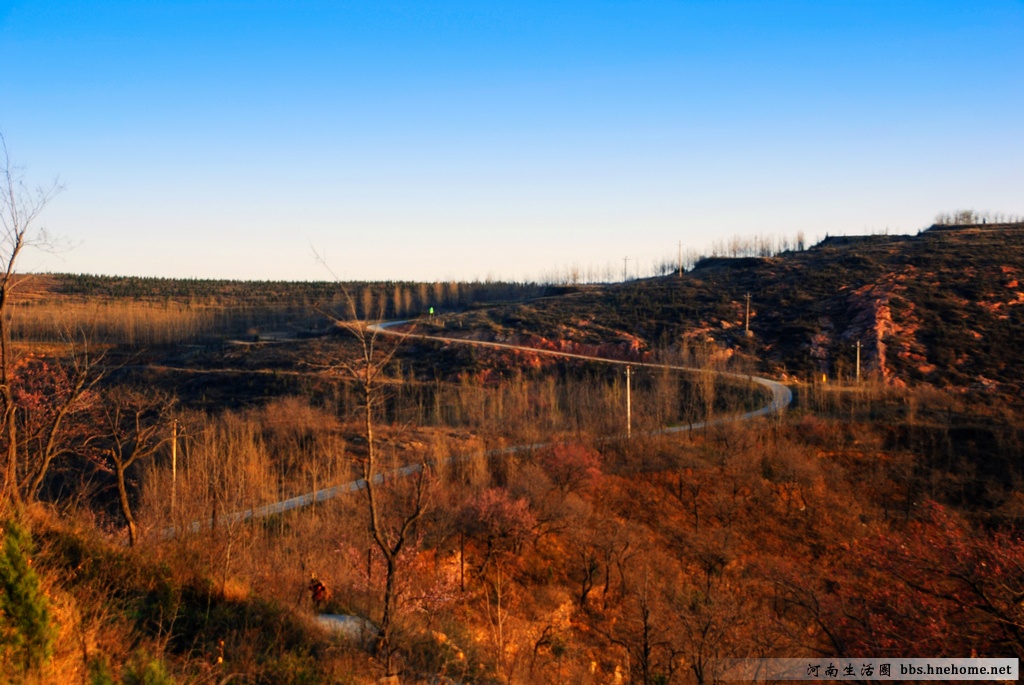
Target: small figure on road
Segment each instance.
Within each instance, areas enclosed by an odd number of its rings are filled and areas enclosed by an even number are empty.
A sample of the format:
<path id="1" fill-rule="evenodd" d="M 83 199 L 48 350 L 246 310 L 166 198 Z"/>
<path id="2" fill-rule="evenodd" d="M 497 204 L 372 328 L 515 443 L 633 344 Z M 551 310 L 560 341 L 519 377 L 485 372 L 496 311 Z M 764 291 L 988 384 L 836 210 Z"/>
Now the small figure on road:
<path id="1" fill-rule="evenodd" d="M 312 573 L 308 588 L 311 594 L 314 608 L 319 608 L 323 606 L 328 599 L 329 595 L 328 589 L 315 573 Z"/>

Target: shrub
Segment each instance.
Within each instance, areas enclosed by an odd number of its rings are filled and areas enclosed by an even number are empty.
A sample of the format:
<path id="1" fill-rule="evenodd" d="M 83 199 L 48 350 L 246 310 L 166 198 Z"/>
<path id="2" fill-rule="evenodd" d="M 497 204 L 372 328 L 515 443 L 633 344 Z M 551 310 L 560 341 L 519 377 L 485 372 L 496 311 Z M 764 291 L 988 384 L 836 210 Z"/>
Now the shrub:
<path id="1" fill-rule="evenodd" d="M 31 537 L 18 521 L 10 520 L 3 527 L 3 541 L 0 553 L 0 653 L 6 657 L 10 653 L 16 655 L 12 660 L 17 671 L 26 673 L 48 661 L 51 656 L 55 631 L 51 623 L 48 599 L 40 586 L 39 579 L 31 564 L 33 549 Z"/>
<path id="2" fill-rule="evenodd" d="M 109 664 L 105 658 L 101 657 L 95 657 L 89 662 L 88 671 L 89 685 L 116 685 L 116 682 L 110 670 Z"/>
<path id="3" fill-rule="evenodd" d="M 144 652 L 140 652 L 133 660 L 125 670 L 122 681 L 124 685 L 176 685 L 174 680 L 167 672 L 163 660 L 151 658 Z"/>
<path id="4" fill-rule="evenodd" d="M 552 482 L 562 495 L 587 490 L 601 475 L 601 455 L 595 450 L 580 444 L 570 443 L 557 443 L 545 449 L 538 456 L 538 462 Z"/>

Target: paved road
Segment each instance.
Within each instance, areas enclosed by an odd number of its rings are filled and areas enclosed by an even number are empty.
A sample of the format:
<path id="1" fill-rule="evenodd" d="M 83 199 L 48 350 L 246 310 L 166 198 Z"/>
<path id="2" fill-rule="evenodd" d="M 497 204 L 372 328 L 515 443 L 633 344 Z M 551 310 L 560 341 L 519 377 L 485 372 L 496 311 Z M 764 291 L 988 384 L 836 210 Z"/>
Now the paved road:
<path id="1" fill-rule="evenodd" d="M 398 331 L 391 329 L 410 323 L 409 319 L 370 325 L 370 330 L 375 333 L 412 339 L 433 341 L 446 344 L 464 344 L 492 348 L 514 350 L 546 355 L 626 366 L 676 370 L 687 372 L 699 371 L 693 367 L 618 360 L 559 351 L 534 348 L 506 343 L 482 341 Z M 761 408 L 738 415 L 725 416 L 707 421 L 670 427 L 649 432 L 650 435 L 684 432 L 729 422 L 746 420 L 783 411 L 792 401 L 792 392 L 781 383 L 763 377 L 736 373 L 720 372 L 721 377 L 756 383 L 768 389 L 772 399 Z M 315 491 L 274 503 L 217 517 L 217 525 L 226 525 L 286 512 L 364 489 L 366 485 L 364 478 Z M 374 477 L 374 483 L 381 483 L 386 479 L 404 477 L 422 470 L 423 464 L 413 464 Z M 549 443 L 538 443 L 491 450 L 484 455 L 489 456 L 535 450 L 545 447 Z M 186 527 L 191 533 L 212 526 L 212 520 L 194 521 Z M 163 539 L 175 538 L 177 531 L 173 526 L 161 532 Z M 448 463 L 470 459 L 470 455 L 448 457 L 444 462 Z"/>
<path id="2" fill-rule="evenodd" d="M 370 325 L 369 330 L 383 334 L 411 339 L 426 340 L 450 344 L 465 344 L 493 348 L 504 349 L 625 366 L 675 370 L 687 372 L 695 372 L 701 370 L 693 367 L 613 359 L 554 350 L 549 350 L 505 343 L 473 340 L 461 338 L 420 334 L 390 330 L 396 327 L 410 323 L 410 319 Z M 753 382 L 766 388 L 771 392 L 771 401 L 760 409 L 740 415 L 724 417 L 711 421 L 708 425 L 752 418 L 782 411 L 792 402 L 792 393 L 785 385 L 764 377 L 728 372 L 718 372 L 721 377 Z M 706 421 L 656 431 L 655 434 L 684 431 L 704 427 Z"/>

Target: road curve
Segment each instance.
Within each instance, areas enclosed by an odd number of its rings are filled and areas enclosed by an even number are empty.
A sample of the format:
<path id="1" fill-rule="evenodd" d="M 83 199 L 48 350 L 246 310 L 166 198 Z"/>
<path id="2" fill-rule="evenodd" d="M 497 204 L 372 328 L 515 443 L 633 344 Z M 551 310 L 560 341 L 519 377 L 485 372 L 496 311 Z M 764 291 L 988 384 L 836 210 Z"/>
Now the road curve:
<path id="1" fill-rule="evenodd" d="M 460 338 L 393 331 L 394 327 L 410 323 L 410 319 L 368 325 L 368 329 L 374 332 L 394 336 L 445 343 L 466 344 L 485 347 L 518 351 L 625 366 L 665 369 L 688 372 L 701 371 L 697 368 L 677 365 L 620 360 L 560 351 L 543 349 L 506 343 L 472 340 Z M 778 382 L 764 377 L 730 372 L 717 372 L 721 377 L 752 382 L 768 389 L 771 393 L 771 400 L 764 407 L 741 415 L 723 417 L 719 419 L 663 429 L 653 432 L 656 434 L 686 431 L 720 423 L 753 418 L 783 411 L 792 401 L 792 392 L 784 385 Z"/>
<path id="2" fill-rule="evenodd" d="M 620 360 L 503 343 L 395 331 L 390 329 L 411 322 L 408 320 L 401 320 L 368 325 L 370 332 L 410 339 L 433 341 L 448 344 L 465 344 L 619 365 L 693 372 L 700 369 L 684 366 Z M 366 488 L 365 478 L 352 481 L 277 502 L 220 516 L 216 520 L 194 521 L 186 526 L 186 530 L 193 533 L 217 525 L 227 525 L 262 518 L 300 508 Z M 792 392 L 783 384 L 764 377 L 728 372 L 717 372 L 722 377 L 755 383 L 771 391 L 771 400 L 761 408 L 738 415 L 725 416 L 710 420 L 649 431 L 649 435 L 667 434 L 696 430 L 709 426 L 755 418 L 781 412 L 792 402 Z M 423 464 L 413 464 L 374 476 L 375 485 L 388 479 L 405 477 L 423 470 Z M 537 443 L 490 450 L 484 456 L 489 456 L 541 449 L 550 443 Z M 162 539 L 173 539 L 178 532 L 174 526 L 161 530 Z M 450 463 L 470 459 L 470 455 L 448 457 L 443 463 Z"/>

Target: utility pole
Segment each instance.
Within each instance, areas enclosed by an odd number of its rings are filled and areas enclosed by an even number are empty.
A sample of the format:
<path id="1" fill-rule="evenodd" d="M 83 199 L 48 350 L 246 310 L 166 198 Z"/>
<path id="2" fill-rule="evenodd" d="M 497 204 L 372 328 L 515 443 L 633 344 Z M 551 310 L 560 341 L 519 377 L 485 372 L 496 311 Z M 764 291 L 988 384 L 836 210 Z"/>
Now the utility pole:
<path id="1" fill-rule="evenodd" d="M 682 243 L 680 240 L 678 243 L 678 274 L 681 278 L 683 274 L 682 247 Z"/>
<path id="2" fill-rule="evenodd" d="M 631 439 L 631 368 L 628 364 L 626 367 L 626 403 L 627 425 L 627 439 Z"/>
<path id="3" fill-rule="evenodd" d="M 172 441 L 171 445 L 172 457 L 172 482 L 171 505 L 171 514 L 174 515 L 176 508 L 176 493 L 177 453 L 177 419 L 172 420 Z"/>
<path id="4" fill-rule="evenodd" d="M 746 295 L 746 304 L 745 327 L 745 336 L 750 337 L 749 321 L 750 319 L 750 300 L 751 296 L 749 292 Z"/>
<path id="5" fill-rule="evenodd" d="M 624 282 L 628 280 L 628 274 L 627 270 L 629 258 L 628 256 L 623 258 L 624 259 L 624 263 L 623 280 Z"/>
<path id="6" fill-rule="evenodd" d="M 861 344 L 860 340 L 856 340 L 856 381 L 859 385 L 861 374 Z"/>

